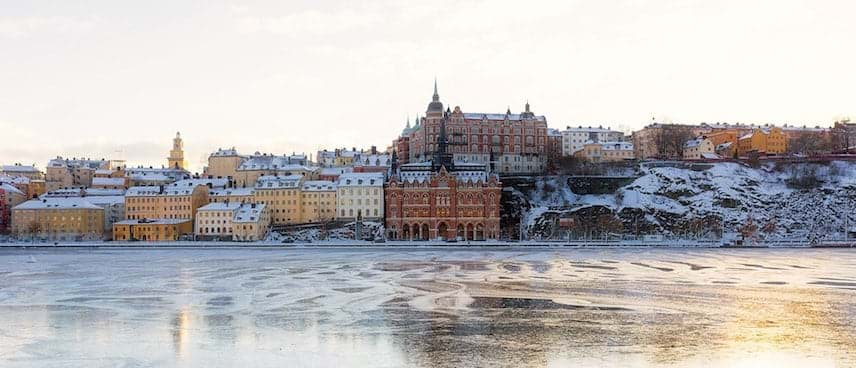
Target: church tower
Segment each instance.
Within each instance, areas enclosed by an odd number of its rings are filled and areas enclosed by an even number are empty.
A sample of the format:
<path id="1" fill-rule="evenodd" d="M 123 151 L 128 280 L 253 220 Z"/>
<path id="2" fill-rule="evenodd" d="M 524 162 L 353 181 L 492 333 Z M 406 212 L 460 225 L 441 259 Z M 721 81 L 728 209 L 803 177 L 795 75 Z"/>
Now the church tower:
<path id="1" fill-rule="evenodd" d="M 181 169 L 186 169 L 186 163 L 184 159 L 183 144 L 183 140 L 181 139 L 180 132 L 177 132 L 175 137 L 173 140 L 173 145 L 172 149 L 168 158 L 168 165 L 170 168 Z"/>

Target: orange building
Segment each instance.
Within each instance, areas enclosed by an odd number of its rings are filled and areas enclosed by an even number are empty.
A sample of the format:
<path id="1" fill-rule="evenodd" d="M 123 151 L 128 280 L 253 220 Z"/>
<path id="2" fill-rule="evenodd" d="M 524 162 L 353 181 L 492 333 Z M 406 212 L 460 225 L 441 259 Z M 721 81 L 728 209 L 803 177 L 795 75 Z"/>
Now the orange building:
<path id="1" fill-rule="evenodd" d="M 751 152 L 755 152 L 768 155 L 775 155 L 787 153 L 788 142 L 788 138 L 783 132 L 781 128 L 774 127 L 769 129 L 755 129 L 754 131 L 739 138 L 737 143 L 738 155 L 743 156 Z"/>

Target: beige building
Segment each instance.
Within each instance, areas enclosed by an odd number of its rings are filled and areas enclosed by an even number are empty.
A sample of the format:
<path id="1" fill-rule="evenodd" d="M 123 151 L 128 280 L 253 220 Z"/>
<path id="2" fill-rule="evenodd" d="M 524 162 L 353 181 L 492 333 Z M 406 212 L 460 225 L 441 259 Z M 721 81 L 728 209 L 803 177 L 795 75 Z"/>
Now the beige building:
<path id="1" fill-rule="evenodd" d="M 203 172 L 204 176 L 208 177 L 235 178 L 237 175 L 237 169 L 246 157 L 239 155 L 235 148 L 233 147 L 228 149 L 219 149 L 215 152 L 209 155 L 208 159 L 208 163 Z"/>
<path id="2" fill-rule="evenodd" d="M 231 202 L 238 203 L 250 203 L 254 202 L 254 188 L 217 188 L 209 190 L 209 203 L 216 203 Z"/>
<path id="3" fill-rule="evenodd" d="M 52 191 L 60 188 L 71 187 L 90 187 L 92 184 L 92 179 L 95 175 L 96 170 L 101 169 L 109 169 L 110 162 L 105 160 L 76 159 L 78 158 L 66 159 L 59 156 L 49 161 L 46 170 L 46 191 Z"/>
<path id="4" fill-rule="evenodd" d="M 318 181 L 306 181 L 302 184 L 301 199 L 301 223 L 314 223 L 334 220 L 336 216 L 336 206 L 337 184 L 331 181 L 316 180 Z"/>
<path id="5" fill-rule="evenodd" d="M 173 241 L 180 240 L 182 235 L 192 234 L 193 230 L 193 225 L 190 219 L 141 219 L 137 220 L 125 220 L 118 222 L 113 225 L 113 241 Z"/>
<path id="6" fill-rule="evenodd" d="M 262 240 L 267 233 L 271 222 L 269 211 L 264 204 L 246 203 L 224 202 L 220 203 L 211 203 L 198 209 L 196 224 L 196 235 L 198 240 L 219 240 L 252 241 Z"/>
<path id="7" fill-rule="evenodd" d="M 263 176 L 259 177 L 255 184 L 254 193 L 254 202 L 267 205 L 269 209 L 271 218 L 273 224 L 295 224 L 301 222 L 301 188 L 305 177 L 298 175 L 290 175 L 288 176 Z"/>
<path id="8" fill-rule="evenodd" d="M 319 168 L 304 165 L 305 160 L 302 155 L 279 156 L 268 154 L 256 154 L 245 159 L 239 166 L 236 171 L 235 178 L 235 185 L 238 187 L 253 187 L 258 179 L 263 176 L 284 176 L 299 175 L 304 177 L 308 180 L 318 180 Z"/>
<path id="9" fill-rule="evenodd" d="M 701 136 L 694 139 L 687 141 L 683 153 L 683 158 L 689 160 L 693 160 L 715 158 L 717 157 L 716 152 L 716 147 L 711 139 Z"/>
<path id="10" fill-rule="evenodd" d="M 574 156 L 592 163 L 609 162 L 618 162 L 632 160 L 635 158 L 635 154 L 633 144 L 626 142 L 587 142 L 582 149 L 575 152 Z"/>
<path id="11" fill-rule="evenodd" d="M 208 196 L 209 190 L 208 186 L 190 181 L 181 181 L 166 186 L 138 187 L 132 187 L 127 190 L 125 197 L 126 220 L 154 219 L 181 219 L 194 220 L 196 210 L 209 202 Z"/>
<path id="12" fill-rule="evenodd" d="M 27 201 L 15 207 L 12 211 L 12 231 L 19 236 L 24 237 L 33 236 L 55 240 L 100 240 L 104 238 L 104 209 L 82 198 L 44 198 L 40 199 Z"/>
<path id="13" fill-rule="evenodd" d="M 125 168 L 125 174 L 128 179 L 128 186 L 150 186 L 167 185 L 182 180 L 191 179 L 190 173 L 183 169 L 167 168 L 139 167 L 134 168 Z"/>
<path id="14" fill-rule="evenodd" d="M 0 175 L 3 175 L 11 177 L 23 177 L 27 178 L 31 180 L 44 180 L 44 174 L 38 169 L 31 165 L 22 165 L 18 163 L 12 165 L 4 165 L 0 166 Z"/>
<path id="15" fill-rule="evenodd" d="M 561 150 L 562 156 L 572 156 L 577 152 L 583 149 L 584 145 L 589 142 L 619 142 L 624 141 L 624 133 L 611 130 L 610 128 L 596 127 L 587 127 L 579 126 L 575 128 L 568 126 L 566 130 L 561 132 Z"/>
<path id="16" fill-rule="evenodd" d="M 348 173 L 340 175 L 337 185 L 338 192 L 336 197 L 337 203 L 336 209 L 337 213 L 336 220 L 352 221 L 360 217 L 366 220 L 380 220 L 384 218 L 384 196 L 383 191 L 384 177 L 382 173 Z"/>
<path id="17" fill-rule="evenodd" d="M 180 132 L 177 132 L 175 137 L 173 140 L 173 145 L 168 158 L 168 163 L 167 167 L 175 169 L 181 169 L 183 170 L 187 168 L 187 164 L 184 158 L 183 144 L 183 140 L 181 139 Z"/>

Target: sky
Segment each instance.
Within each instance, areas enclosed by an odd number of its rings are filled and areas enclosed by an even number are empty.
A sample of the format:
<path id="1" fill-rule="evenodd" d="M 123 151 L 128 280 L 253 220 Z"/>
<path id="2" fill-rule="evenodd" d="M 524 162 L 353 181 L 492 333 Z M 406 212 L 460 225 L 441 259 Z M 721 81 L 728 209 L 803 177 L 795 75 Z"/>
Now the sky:
<path id="1" fill-rule="evenodd" d="M 0 0 L 0 163 L 34 163 L 42 169 L 52 156 L 126 159 L 130 165 L 163 166 L 176 130 L 181 132 L 191 171 L 200 171 L 208 154 L 220 147 L 236 147 L 240 152 L 313 153 L 322 148 L 388 146 L 408 119 L 425 112 L 436 77 L 442 102 L 469 112 L 520 112 L 528 99 L 535 113 L 546 116 L 550 127 L 602 125 L 626 131 L 639 129 L 652 120 L 693 123 L 702 122 L 784 123 L 828 126 L 838 117 L 856 115 L 856 19 L 856 1 L 739 0 L 696 0 L 674 1 L 640 0 L 536 1 L 476 0 L 246 1 L 80 1 Z"/>

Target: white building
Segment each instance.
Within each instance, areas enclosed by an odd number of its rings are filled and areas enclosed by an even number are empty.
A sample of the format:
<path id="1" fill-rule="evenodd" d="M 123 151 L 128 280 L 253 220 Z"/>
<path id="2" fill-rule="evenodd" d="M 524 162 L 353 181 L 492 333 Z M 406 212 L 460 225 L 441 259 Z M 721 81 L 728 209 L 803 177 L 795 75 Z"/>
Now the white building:
<path id="1" fill-rule="evenodd" d="M 384 216 L 384 198 L 383 191 L 384 175 L 381 173 L 349 173 L 340 175 L 339 180 L 337 184 L 338 188 L 337 203 L 336 207 L 338 220 L 354 220 L 359 217 L 369 220 L 381 220 Z"/>
<path id="2" fill-rule="evenodd" d="M 693 160 L 719 157 L 716 154 L 716 148 L 711 140 L 703 136 L 687 141 L 684 148 L 683 159 Z"/>
<path id="3" fill-rule="evenodd" d="M 578 151 L 583 149 L 587 142 L 620 142 L 625 141 L 625 137 L 622 132 L 614 131 L 609 128 L 597 127 L 584 127 L 580 126 L 576 128 L 569 127 L 564 131 L 561 132 L 562 138 L 562 156 L 571 156 Z"/>
<path id="4" fill-rule="evenodd" d="M 196 235 L 198 239 L 207 240 L 214 240 L 254 241 L 263 239 L 270 225 L 271 220 L 269 212 L 264 204 L 230 202 L 209 203 L 197 210 L 196 225 Z"/>

